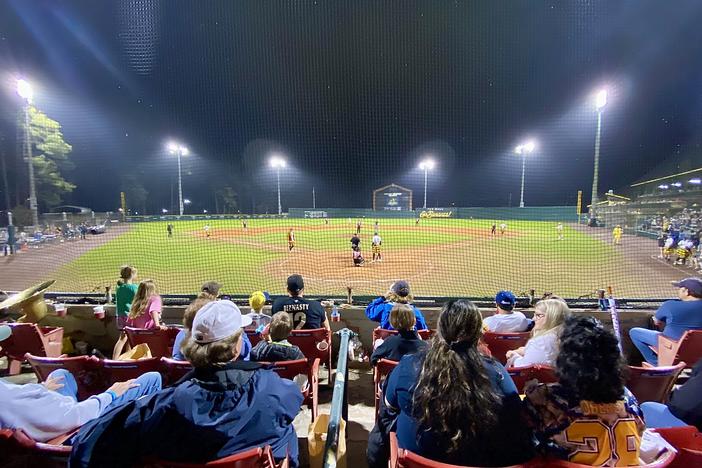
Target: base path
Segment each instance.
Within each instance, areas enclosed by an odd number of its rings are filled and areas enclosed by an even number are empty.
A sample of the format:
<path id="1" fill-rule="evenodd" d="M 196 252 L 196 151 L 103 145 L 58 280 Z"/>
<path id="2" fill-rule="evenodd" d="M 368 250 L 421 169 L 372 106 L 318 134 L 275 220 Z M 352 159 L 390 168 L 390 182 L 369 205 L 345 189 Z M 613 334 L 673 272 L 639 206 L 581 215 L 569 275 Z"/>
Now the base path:
<path id="1" fill-rule="evenodd" d="M 36 248 L 31 247 L 26 251 L 21 251 L 11 256 L 0 256 L 0 290 L 9 291 L 18 291 L 48 279 L 55 279 L 51 276 L 56 270 L 91 250 L 101 246 L 127 232 L 132 226 L 125 224 L 111 225 L 109 229 L 105 234 L 94 235 L 88 234 L 85 240 L 74 240 L 41 245 Z"/>

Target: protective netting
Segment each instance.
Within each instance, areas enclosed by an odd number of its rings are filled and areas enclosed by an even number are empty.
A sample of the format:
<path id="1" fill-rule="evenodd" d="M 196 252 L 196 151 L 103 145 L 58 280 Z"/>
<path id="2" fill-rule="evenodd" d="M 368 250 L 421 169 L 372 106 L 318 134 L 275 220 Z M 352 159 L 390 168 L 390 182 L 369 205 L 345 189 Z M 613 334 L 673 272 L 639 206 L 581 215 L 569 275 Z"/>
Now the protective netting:
<path id="1" fill-rule="evenodd" d="M 688 124 L 682 111 L 688 97 L 663 83 L 642 83 L 649 67 L 663 67 L 677 90 L 692 82 L 701 58 L 668 53 L 674 44 L 693 42 L 700 34 L 687 5 L 657 9 L 655 2 L 624 6 L 600 2 L 544 3 L 484 2 L 261 2 L 124 0 L 112 2 L 67 2 L 60 6 L 7 2 L 0 7 L 2 62 L 35 84 L 31 101 L 3 90 L 0 129 L 2 226 L 8 226 L 7 209 L 14 213 L 11 243 L 5 227 L 0 241 L 11 255 L 0 257 L 0 290 L 20 290 L 46 279 L 55 279 L 54 291 L 101 292 L 116 283 L 121 265 L 134 265 L 139 279 L 153 278 L 162 294 L 195 294 L 206 280 L 220 281 L 226 294 L 247 295 L 255 289 L 284 294 L 287 275 L 303 274 L 308 295 L 381 295 L 395 279 L 408 279 L 415 296 L 490 297 L 503 288 L 524 296 L 551 292 L 569 298 L 594 297 L 598 289 L 613 286 L 616 297 L 665 298 L 675 295 L 669 281 L 695 275 L 699 237 L 699 153 L 682 147 L 700 134 L 700 119 Z M 27 151 L 32 153 L 40 226 L 32 228 Z M 672 108 L 685 132 L 672 134 L 660 129 Z M 599 158 L 596 211 L 589 215 L 595 154 Z M 669 42 L 646 31 L 675 23 Z M 607 103 L 595 101 L 598 85 L 607 85 Z"/>

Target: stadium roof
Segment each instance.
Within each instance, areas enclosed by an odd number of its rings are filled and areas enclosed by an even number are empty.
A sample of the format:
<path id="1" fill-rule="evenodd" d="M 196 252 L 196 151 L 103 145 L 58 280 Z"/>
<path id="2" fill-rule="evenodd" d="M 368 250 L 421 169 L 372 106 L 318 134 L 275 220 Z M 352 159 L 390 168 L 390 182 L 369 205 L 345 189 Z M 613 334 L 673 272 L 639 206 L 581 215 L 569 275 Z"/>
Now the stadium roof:
<path id="1" fill-rule="evenodd" d="M 635 182 L 629 185 L 629 189 L 638 187 L 643 188 L 648 185 L 671 179 L 688 176 L 693 174 L 698 175 L 702 174 L 702 150 L 697 144 L 694 148 L 683 152 L 677 152 L 664 160 L 651 170 L 647 172 Z"/>

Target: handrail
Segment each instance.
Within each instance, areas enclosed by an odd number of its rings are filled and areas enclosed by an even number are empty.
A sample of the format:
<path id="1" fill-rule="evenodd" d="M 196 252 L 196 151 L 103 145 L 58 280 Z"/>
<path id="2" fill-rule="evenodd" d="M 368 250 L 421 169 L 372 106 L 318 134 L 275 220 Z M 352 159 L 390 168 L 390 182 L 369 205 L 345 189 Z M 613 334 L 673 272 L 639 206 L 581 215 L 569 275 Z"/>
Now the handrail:
<path id="1" fill-rule="evenodd" d="M 343 413 L 346 413 L 347 397 L 347 372 L 349 340 L 357 334 L 347 328 L 345 328 L 335 333 L 340 337 L 339 352 L 334 383 L 334 387 L 324 452 L 323 457 L 323 468 L 334 468 L 337 464 L 337 460 L 339 441 L 340 421 Z"/>

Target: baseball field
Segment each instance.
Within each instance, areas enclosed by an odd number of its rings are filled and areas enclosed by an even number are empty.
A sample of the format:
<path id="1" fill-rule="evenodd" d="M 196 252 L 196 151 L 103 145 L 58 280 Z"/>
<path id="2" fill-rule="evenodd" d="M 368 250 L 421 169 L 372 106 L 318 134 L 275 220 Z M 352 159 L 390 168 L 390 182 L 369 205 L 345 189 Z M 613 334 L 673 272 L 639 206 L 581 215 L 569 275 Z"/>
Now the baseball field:
<path id="1" fill-rule="evenodd" d="M 360 267 L 353 266 L 350 239 L 356 230 L 356 220 L 343 219 L 319 219 L 250 219 L 246 228 L 237 220 L 175 221 L 172 238 L 167 235 L 167 222 L 130 223 L 113 226 L 106 234 L 29 251 L 10 259 L 5 258 L 0 279 L 0 289 L 20 289 L 40 280 L 56 278 L 55 291 L 99 291 L 115 282 L 121 264 L 137 266 L 140 278 L 153 278 L 164 294 L 194 294 L 204 281 L 214 279 L 224 284 L 223 292 L 230 294 L 247 294 L 257 289 L 283 294 L 287 275 L 297 272 L 305 276 L 307 295 L 345 295 L 347 287 L 352 287 L 355 295 L 374 295 L 386 291 L 391 282 L 400 278 L 409 280 L 416 296 L 488 297 L 504 287 L 523 295 L 532 287 L 540 294 L 548 290 L 569 298 L 591 295 L 596 289 L 612 285 L 618 297 L 669 297 L 672 293 L 668 281 L 691 275 L 690 268 L 670 265 L 658 259 L 654 240 L 625 235 L 621 246 L 612 245 L 610 230 L 588 228 L 574 224 L 565 224 L 561 241 L 554 222 L 508 221 L 505 232 L 491 233 L 492 220 L 422 219 L 417 225 L 414 219 L 379 219 L 379 234 L 382 238 L 382 262 L 372 262 L 371 241 L 374 231 L 374 220 L 364 220 L 361 233 L 361 247 L 366 263 Z M 290 228 L 294 230 L 295 248 L 288 250 L 287 236 Z M 210 237 L 206 236 L 204 225 L 210 225 Z"/>

